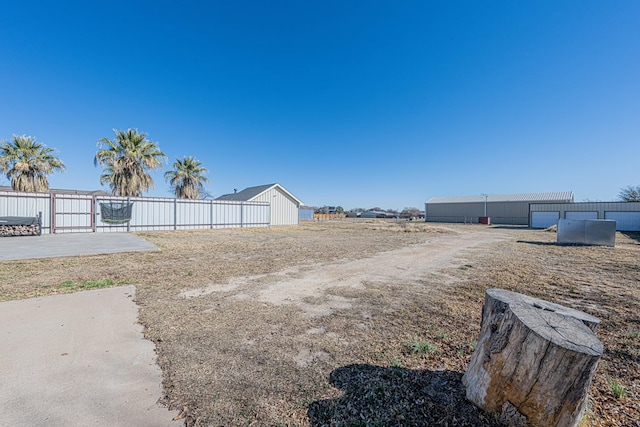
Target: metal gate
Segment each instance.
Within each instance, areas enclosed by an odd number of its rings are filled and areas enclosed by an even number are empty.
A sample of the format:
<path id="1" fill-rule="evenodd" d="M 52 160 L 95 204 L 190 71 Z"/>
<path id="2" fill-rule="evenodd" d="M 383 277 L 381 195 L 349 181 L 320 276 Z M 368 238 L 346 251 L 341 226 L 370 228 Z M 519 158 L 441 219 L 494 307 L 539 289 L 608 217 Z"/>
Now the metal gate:
<path id="1" fill-rule="evenodd" d="M 89 195 L 76 195 L 57 193 L 51 193 L 51 233 L 80 232 L 89 232 L 94 231 L 95 211 L 95 205 L 93 196 Z"/>

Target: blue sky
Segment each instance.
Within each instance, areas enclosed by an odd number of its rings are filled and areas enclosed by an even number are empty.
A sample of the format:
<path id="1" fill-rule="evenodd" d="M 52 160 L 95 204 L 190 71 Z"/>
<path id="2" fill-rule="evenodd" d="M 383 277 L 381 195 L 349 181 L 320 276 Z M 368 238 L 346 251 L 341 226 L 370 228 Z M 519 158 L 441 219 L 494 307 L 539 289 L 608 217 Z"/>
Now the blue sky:
<path id="1" fill-rule="evenodd" d="M 209 169 L 209 192 L 215 196 L 254 185 L 278 182 L 307 204 L 391 208 L 422 207 L 430 197 L 574 190 L 576 200 L 615 200 L 621 187 L 640 184 L 640 0 L 593 1 L 321 1 L 41 1 L 1 3 L 0 10 L 0 140 L 9 140 L 13 134 L 27 134 L 56 149 L 68 172 L 50 176 L 51 188 L 98 189 L 100 169 L 92 165 L 98 139 L 113 136 L 113 129 L 136 128 L 146 133 L 169 157 L 168 169 L 177 156 L 193 155 Z M 156 188 L 147 195 L 172 196 L 161 172 L 153 173 Z"/>

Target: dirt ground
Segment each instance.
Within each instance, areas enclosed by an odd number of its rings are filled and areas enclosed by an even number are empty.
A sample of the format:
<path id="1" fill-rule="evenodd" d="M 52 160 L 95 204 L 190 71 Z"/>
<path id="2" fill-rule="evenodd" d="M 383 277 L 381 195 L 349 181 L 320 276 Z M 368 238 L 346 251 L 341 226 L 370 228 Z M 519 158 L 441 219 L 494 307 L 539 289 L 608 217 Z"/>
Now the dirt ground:
<path id="1" fill-rule="evenodd" d="M 135 284 L 146 336 L 155 342 L 164 378 L 165 404 L 179 408 L 186 425 L 373 426 L 408 425 L 489 426 L 500 425 L 491 414 L 482 413 L 465 400 L 461 379 L 475 347 L 485 289 L 495 287 L 518 291 L 582 310 L 603 319 L 597 334 L 606 347 L 591 388 L 586 425 L 621 426 L 640 425 L 640 236 L 618 233 L 616 248 L 555 245 L 555 233 L 518 228 L 374 221 L 312 222 L 295 227 L 144 233 L 138 234 L 163 250 L 155 252 L 0 262 L 0 300 L 78 291 L 88 287 Z"/>

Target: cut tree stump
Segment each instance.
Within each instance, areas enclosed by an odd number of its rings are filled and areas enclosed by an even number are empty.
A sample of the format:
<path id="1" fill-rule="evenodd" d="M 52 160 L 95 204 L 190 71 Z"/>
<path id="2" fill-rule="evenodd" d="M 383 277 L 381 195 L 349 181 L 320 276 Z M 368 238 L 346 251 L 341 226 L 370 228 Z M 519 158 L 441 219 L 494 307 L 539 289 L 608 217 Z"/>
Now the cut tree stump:
<path id="1" fill-rule="evenodd" d="M 571 427 L 579 425 L 585 413 L 588 389 L 600 358 L 603 352 L 603 346 L 594 333 L 600 322 L 597 318 L 573 309 L 517 293 L 499 289 L 490 289 L 486 291 L 479 341 L 467 370 L 463 377 L 467 399 L 485 411 L 499 413 L 502 421 L 508 425 L 563 426 Z"/>

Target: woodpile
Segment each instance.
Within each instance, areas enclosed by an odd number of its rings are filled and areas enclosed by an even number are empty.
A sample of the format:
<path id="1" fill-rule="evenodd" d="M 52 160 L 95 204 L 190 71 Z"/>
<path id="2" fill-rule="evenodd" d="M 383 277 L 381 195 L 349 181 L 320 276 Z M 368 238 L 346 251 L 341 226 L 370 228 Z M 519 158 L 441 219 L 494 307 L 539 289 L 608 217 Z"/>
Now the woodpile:
<path id="1" fill-rule="evenodd" d="M 556 304 L 501 289 L 488 289 L 485 296 L 480 336 L 476 349 L 463 379 L 466 390 L 467 399 L 486 411 L 500 414 L 502 423 L 512 426 L 556 426 L 571 427 L 579 425 L 585 413 L 588 389 L 600 358 L 603 352 L 603 346 L 594 333 L 599 323 L 598 319 L 585 313 Z"/>
<path id="2" fill-rule="evenodd" d="M 32 236 L 41 234 L 40 225 L 36 224 L 30 225 L 4 225 L 0 224 L 0 237 L 21 236 Z"/>

